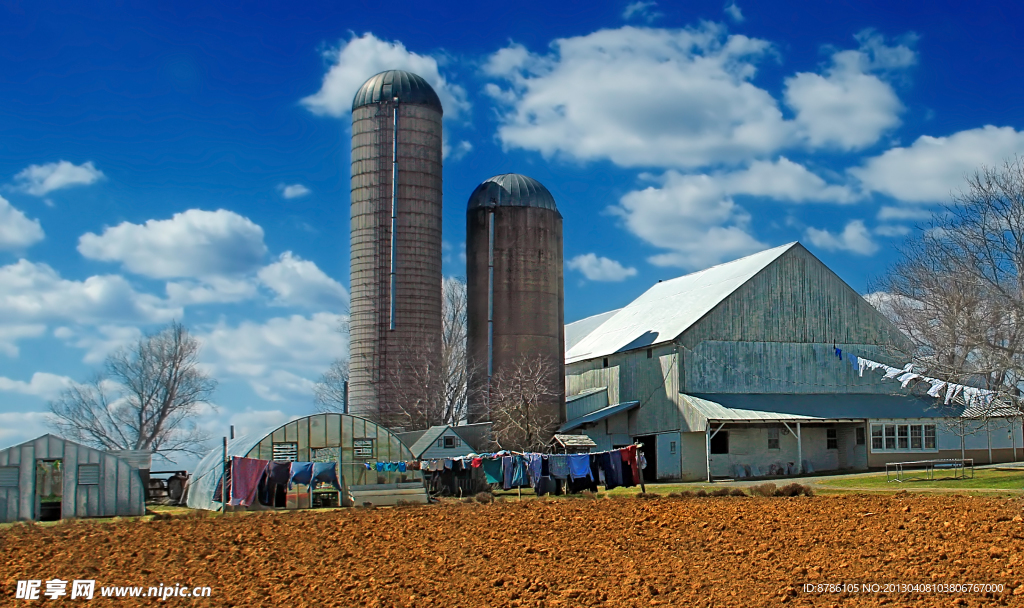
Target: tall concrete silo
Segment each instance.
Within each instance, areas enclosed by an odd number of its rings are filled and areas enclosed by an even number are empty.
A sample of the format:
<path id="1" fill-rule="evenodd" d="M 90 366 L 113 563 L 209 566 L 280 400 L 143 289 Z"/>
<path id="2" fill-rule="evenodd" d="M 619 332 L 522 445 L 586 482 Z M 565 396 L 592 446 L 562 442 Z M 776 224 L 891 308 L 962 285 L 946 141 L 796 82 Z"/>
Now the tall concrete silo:
<path id="1" fill-rule="evenodd" d="M 488 418 L 487 404 L 492 380 L 500 370 L 523 356 L 546 358 L 551 364 L 550 384 L 559 395 L 549 398 L 550 413 L 564 420 L 564 318 L 562 218 L 549 191 L 534 179 L 518 174 L 504 174 L 487 179 L 475 189 L 469 199 L 467 217 L 468 352 L 473 364 L 470 381 L 469 423 L 484 421 Z"/>
<path id="2" fill-rule="evenodd" d="M 440 365 L 442 254 L 442 106 L 436 93 L 421 76 L 392 69 L 371 77 L 356 93 L 352 108 L 350 387 L 349 412 L 392 426 L 402 426 L 403 418 L 395 413 L 400 402 L 415 400 L 417 370 Z"/>

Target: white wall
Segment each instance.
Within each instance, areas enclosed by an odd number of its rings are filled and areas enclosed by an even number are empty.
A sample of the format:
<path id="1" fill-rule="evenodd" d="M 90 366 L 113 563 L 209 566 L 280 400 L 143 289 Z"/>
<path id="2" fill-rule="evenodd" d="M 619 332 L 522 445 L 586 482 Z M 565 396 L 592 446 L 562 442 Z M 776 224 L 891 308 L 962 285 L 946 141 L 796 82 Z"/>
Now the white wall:
<path id="1" fill-rule="evenodd" d="M 425 451 L 421 457 L 423 459 L 429 459 L 448 458 L 468 455 L 473 452 L 472 448 L 453 431 L 449 428 L 439 437 L 455 437 L 460 445 L 453 448 L 437 447 L 436 443 L 437 439 Z"/>
<path id="2" fill-rule="evenodd" d="M 707 475 L 706 442 L 705 432 L 684 432 L 680 434 L 681 446 L 681 471 L 680 478 L 688 481 L 706 479 Z"/>

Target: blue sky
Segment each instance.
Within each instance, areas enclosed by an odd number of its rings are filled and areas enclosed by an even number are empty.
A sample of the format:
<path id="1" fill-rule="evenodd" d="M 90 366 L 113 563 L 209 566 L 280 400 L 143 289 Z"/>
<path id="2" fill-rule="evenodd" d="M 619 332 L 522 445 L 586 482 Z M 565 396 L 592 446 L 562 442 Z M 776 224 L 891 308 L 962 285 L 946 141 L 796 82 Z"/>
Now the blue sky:
<path id="1" fill-rule="evenodd" d="M 348 298 L 350 99 L 361 82 L 384 68 L 417 72 L 434 86 L 445 105 L 444 225 L 445 275 L 464 276 L 465 204 L 475 185 L 494 174 L 520 171 L 550 188 L 564 217 L 567 322 L 622 306 L 655 282 L 798 239 L 860 292 L 894 259 L 894 247 L 962 184 L 964 173 L 1024 152 L 1024 57 L 1017 51 L 1024 10 L 1014 3 L 956 6 L 933 3 L 791 2 L 784 6 L 738 2 L 481 3 L 403 4 L 344 3 L 260 4 L 244 9 L 210 2 L 156 9 L 147 3 L 0 3 L 0 434 L 4 446 L 42 433 L 46 403 L 68 383 L 87 380 L 111 350 L 178 318 L 204 342 L 203 362 L 222 384 L 202 423 L 218 436 L 229 423 L 251 430 L 312 411 L 311 383 L 348 348 L 339 328 Z"/>

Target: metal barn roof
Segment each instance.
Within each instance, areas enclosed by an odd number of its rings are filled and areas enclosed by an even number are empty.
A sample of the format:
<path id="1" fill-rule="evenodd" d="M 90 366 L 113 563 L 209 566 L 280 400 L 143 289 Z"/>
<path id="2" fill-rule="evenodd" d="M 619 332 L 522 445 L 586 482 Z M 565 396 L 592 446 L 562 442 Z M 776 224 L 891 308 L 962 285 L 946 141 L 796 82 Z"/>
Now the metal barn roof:
<path id="1" fill-rule="evenodd" d="M 578 428 L 584 425 L 599 421 L 613 415 L 624 412 L 639 406 L 639 401 L 630 401 L 609 406 L 569 421 L 561 425 L 557 432 L 562 433 Z"/>
<path id="2" fill-rule="evenodd" d="M 424 105 L 433 107 L 442 112 L 442 106 L 439 98 L 431 86 L 419 75 L 401 70 L 389 70 L 374 75 L 361 86 L 354 97 L 352 106 L 353 110 L 363 106 L 391 100 L 395 97 L 399 98 L 400 103 Z"/>
<path id="3" fill-rule="evenodd" d="M 794 242 L 674 279 L 658 283 L 624 308 L 620 309 L 569 349 L 567 340 L 566 364 L 644 347 L 673 340 L 702 318 L 737 289 L 785 253 L 799 243 Z"/>
<path id="4" fill-rule="evenodd" d="M 564 329 L 565 351 L 569 352 L 572 348 L 622 309 L 617 309 L 589 317 L 588 317 L 566 325 Z"/>
<path id="5" fill-rule="evenodd" d="M 942 418 L 944 413 L 933 407 L 934 399 L 912 395 L 884 394 L 808 394 L 804 395 L 784 394 L 708 394 L 696 395 L 680 394 L 681 399 L 708 420 L 757 422 L 762 421 L 835 421 L 844 420 Z"/>

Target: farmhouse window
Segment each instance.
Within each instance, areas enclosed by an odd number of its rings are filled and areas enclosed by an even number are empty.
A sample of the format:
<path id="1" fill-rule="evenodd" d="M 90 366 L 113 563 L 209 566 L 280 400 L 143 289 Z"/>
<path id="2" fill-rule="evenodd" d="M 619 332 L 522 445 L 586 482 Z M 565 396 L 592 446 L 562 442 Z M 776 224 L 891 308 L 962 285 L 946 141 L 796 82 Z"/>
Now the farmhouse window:
<path id="1" fill-rule="evenodd" d="M 837 450 L 838 448 L 837 429 L 826 429 L 827 449 L 832 450 Z"/>
<path id="2" fill-rule="evenodd" d="M 928 451 L 936 449 L 936 425 L 932 424 L 871 424 L 872 451 Z"/>
<path id="3" fill-rule="evenodd" d="M 773 450 L 780 450 L 780 434 L 778 428 L 768 428 L 768 449 Z"/>
<path id="4" fill-rule="evenodd" d="M 720 431 L 712 437 L 710 441 L 710 454 L 729 454 L 729 435 L 728 431 Z"/>
<path id="5" fill-rule="evenodd" d="M 444 436 L 444 448 L 451 449 L 458 447 L 462 444 L 458 437 L 448 436 Z"/>
<path id="6" fill-rule="evenodd" d="M 865 445 L 865 429 L 862 427 L 858 427 L 855 429 L 856 433 L 856 445 Z"/>

